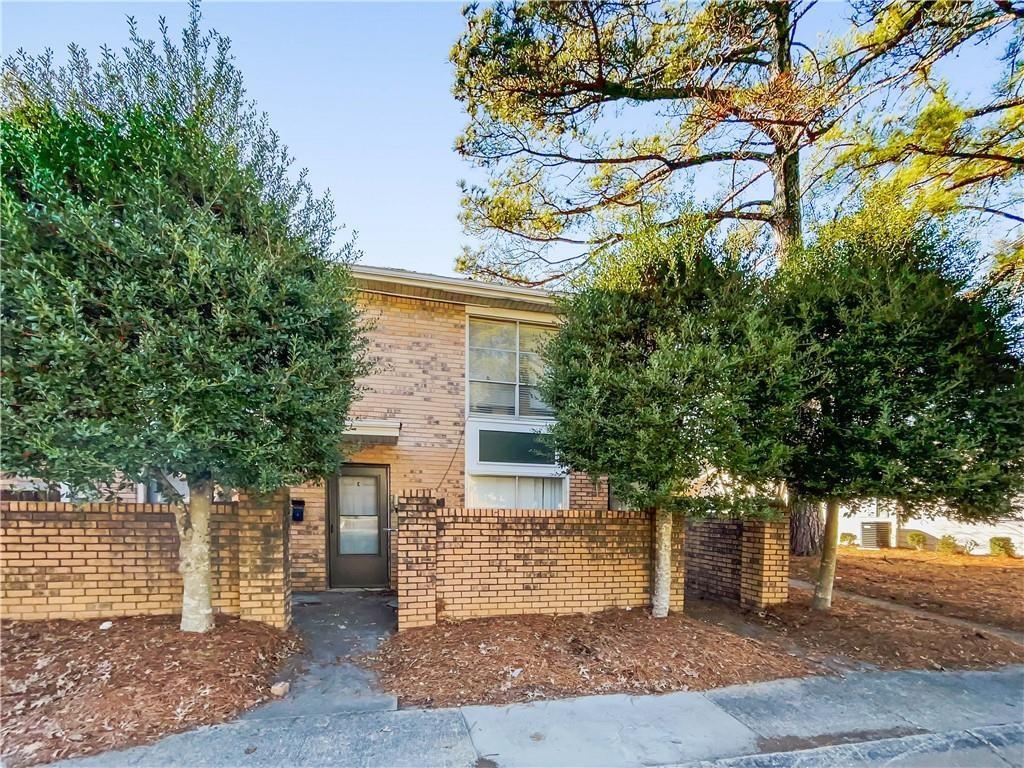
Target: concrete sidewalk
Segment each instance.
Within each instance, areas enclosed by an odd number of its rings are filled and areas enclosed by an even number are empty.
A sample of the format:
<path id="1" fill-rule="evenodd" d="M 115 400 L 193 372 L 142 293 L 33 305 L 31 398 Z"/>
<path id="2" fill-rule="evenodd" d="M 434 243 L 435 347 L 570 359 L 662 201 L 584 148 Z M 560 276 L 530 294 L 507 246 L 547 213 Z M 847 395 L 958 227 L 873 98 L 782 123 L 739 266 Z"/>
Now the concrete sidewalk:
<path id="1" fill-rule="evenodd" d="M 62 763 L 63 768 L 138 766 L 213 766 L 261 768 L 273 766 L 446 766 L 474 768 L 711 765 L 757 768 L 823 765 L 921 765 L 1024 766 L 1024 666 L 981 672 L 896 672 L 788 680 L 726 688 L 704 693 L 685 692 L 654 696 L 607 695 L 506 706 L 251 718 L 172 736 L 148 746 Z"/>

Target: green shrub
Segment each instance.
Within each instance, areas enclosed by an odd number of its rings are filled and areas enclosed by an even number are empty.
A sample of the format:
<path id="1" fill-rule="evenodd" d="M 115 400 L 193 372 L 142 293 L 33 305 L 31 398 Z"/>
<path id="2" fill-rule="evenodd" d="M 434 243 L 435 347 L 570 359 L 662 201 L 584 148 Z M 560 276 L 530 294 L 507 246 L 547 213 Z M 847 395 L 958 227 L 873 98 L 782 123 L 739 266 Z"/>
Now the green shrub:
<path id="1" fill-rule="evenodd" d="M 992 537 L 989 541 L 990 555 L 997 556 L 1016 557 L 1016 552 L 1015 547 L 1010 537 Z"/>
<path id="2" fill-rule="evenodd" d="M 842 533 L 840 536 L 840 546 L 855 546 L 857 542 L 857 538 L 855 534 L 851 533 Z"/>
<path id="3" fill-rule="evenodd" d="M 937 547 L 939 552 L 947 554 L 955 554 L 960 550 L 960 546 L 954 536 L 950 535 L 944 535 L 939 539 Z"/>
<path id="4" fill-rule="evenodd" d="M 908 544 L 912 547 L 918 550 L 923 550 L 927 542 L 927 538 L 925 534 L 920 532 L 915 531 L 908 533 L 907 538 Z"/>

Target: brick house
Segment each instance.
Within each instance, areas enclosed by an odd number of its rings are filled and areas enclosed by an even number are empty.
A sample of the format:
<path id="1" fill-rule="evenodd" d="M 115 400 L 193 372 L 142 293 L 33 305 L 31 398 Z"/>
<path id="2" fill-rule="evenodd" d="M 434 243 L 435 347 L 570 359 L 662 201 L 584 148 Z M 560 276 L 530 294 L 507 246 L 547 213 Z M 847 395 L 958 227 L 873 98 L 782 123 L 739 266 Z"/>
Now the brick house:
<path id="1" fill-rule="evenodd" d="M 542 363 L 537 350 L 558 323 L 554 298 L 546 291 L 357 264 L 351 269 L 375 367 L 360 383 L 363 397 L 354 405 L 345 446 L 348 459 L 338 474 L 261 500 L 225 502 L 213 522 L 215 608 L 285 627 L 290 622 L 291 592 L 356 587 L 390 587 L 399 591 L 399 628 L 435 623 L 436 619 L 533 612 L 562 613 L 649 604 L 652 521 L 649 512 L 616 509 L 606 484 L 563 471 L 539 437 L 553 418 L 535 387 Z M 49 498 L 28 501 L 33 482 L 0 476 L 3 493 L 3 607 L 11 618 L 64 618 L 175 612 L 180 593 L 173 516 L 154 488 L 131 488 L 112 503 L 79 506 Z M 682 608 L 684 582 L 699 594 L 753 606 L 785 601 L 787 595 L 788 523 L 723 522 L 674 527 L 673 609 Z"/>
<path id="2" fill-rule="evenodd" d="M 566 509 L 608 510 L 607 486 L 595 486 L 586 477 L 565 475 L 537 437 L 552 417 L 535 388 L 541 364 L 536 349 L 557 323 L 552 295 L 539 289 L 502 286 L 399 270 L 357 265 L 351 270 L 359 291 L 359 306 L 370 325 L 368 336 L 376 370 L 362 381 L 365 391 L 353 408 L 348 461 L 341 474 L 318 485 L 291 489 L 291 497 L 302 509 L 302 520 L 291 523 L 292 582 L 296 589 L 394 584 L 395 526 L 390 500 L 405 490 L 427 491 L 451 508 Z"/>

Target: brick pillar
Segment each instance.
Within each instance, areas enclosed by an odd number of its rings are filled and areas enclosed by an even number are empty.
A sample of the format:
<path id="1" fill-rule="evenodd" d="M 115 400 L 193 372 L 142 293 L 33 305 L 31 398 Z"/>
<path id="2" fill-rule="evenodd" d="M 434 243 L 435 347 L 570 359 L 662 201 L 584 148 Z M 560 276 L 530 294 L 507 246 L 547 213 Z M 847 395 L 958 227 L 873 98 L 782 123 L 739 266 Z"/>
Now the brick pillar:
<path id="1" fill-rule="evenodd" d="M 747 521 L 743 522 L 741 558 L 740 603 L 743 608 L 761 609 L 768 606 L 784 603 L 788 600 L 789 584 L 789 521 L 787 516 L 775 521 Z"/>
<path id="2" fill-rule="evenodd" d="M 437 526 L 438 499 L 427 492 L 406 492 L 398 496 L 394 505 L 397 522 L 397 555 L 398 627 L 399 631 L 419 626 L 432 626 L 437 620 L 436 589 Z"/>
<path id="3" fill-rule="evenodd" d="M 239 615 L 242 619 L 262 622 L 285 630 L 291 623 L 291 587 L 289 557 L 289 494 L 286 488 L 265 496 L 252 496 L 239 493 L 238 510 L 238 555 Z"/>

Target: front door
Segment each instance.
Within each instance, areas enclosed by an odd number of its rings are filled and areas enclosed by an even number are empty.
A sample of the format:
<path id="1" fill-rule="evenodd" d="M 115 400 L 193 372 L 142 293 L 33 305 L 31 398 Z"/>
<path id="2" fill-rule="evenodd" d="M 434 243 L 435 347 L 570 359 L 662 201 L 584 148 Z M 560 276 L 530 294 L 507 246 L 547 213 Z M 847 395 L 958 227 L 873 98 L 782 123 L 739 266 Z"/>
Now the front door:
<path id="1" fill-rule="evenodd" d="M 332 587 L 386 586 L 388 582 L 387 510 L 388 506 L 387 468 L 378 466 L 347 465 L 330 481 L 329 506 L 329 545 L 330 583 Z"/>

